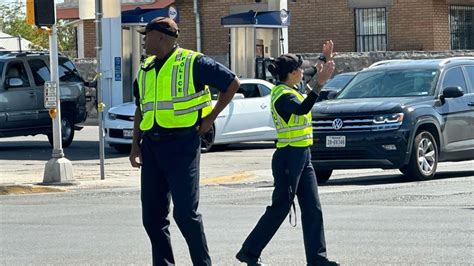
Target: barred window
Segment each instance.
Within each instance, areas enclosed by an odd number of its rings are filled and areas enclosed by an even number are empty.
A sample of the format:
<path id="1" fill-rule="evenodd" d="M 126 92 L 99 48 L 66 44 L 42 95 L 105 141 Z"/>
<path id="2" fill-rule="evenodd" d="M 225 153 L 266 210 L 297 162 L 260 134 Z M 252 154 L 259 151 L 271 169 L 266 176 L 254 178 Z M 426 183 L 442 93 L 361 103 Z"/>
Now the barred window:
<path id="1" fill-rule="evenodd" d="M 386 8 L 356 8 L 355 10 L 356 46 L 358 52 L 373 51 L 387 51 L 387 25 Z"/>
<path id="2" fill-rule="evenodd" d="M 451 44 L 451 49 L 455 50 L 458 49 L 474 49 L 474 6 L 468 6 L 450 5 L 450 22 Z"/>

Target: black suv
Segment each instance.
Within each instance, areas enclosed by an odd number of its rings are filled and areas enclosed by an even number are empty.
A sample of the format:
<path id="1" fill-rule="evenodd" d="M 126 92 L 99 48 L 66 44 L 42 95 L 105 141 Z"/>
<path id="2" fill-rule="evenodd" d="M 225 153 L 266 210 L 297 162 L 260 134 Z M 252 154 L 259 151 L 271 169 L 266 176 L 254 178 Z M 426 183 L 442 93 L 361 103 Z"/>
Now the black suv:
<path id="1" fill-rule="evenodd" d="M 474 57 L 459 57 L 445 59 L 401 61 L 388 62 L 362 70 L 339 92 L 329 100 L 318 103 L 313 108 L 314 143 L 312 147 L 312 159 L 319 183 L 327 182 L 334 169 L 372 168 L 399 169 L 406 177 L 416 180 L 430 180 L 435 174 L 438 162 L 447 161 L 474 160 Z"/>
<path id="2" fill-rule="evenodd" d="M 0 137 L 7 137 L 42 134 L 46 134 L 51 145 L 53 141 L 52 134 L 52 121 L 44 104 L 44 82 L 50 80 L 49 61 L 49 55 L 41 52 L 0 52 Z M 63 147 L 67 147 L 73 142 L 74 131 L 82 129 L 75 125 L 84 121 L 87 115 L 84 82 L 73 63 L 67 58 L 63 56 L 58 57 L 61 98 L 62 140 Z"/>

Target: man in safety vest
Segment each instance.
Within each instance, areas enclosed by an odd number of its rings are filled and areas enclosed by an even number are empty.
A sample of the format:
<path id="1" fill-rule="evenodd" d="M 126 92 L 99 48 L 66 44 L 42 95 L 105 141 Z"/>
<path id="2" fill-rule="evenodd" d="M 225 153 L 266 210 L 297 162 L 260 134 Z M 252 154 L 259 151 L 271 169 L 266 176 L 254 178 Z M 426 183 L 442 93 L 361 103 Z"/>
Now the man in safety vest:
<path id="1" fill-rule="evenodd" d="M 197 52 L 181 48 L 176 44 L 179 33 L 178 25 L 170 18 L 156 17 L 138 32 L 145 35 L 145 48 L 148 56 L 138 72 L 134 87 L 134 93 L 137 107 L 135 112 L 133 142 L 129 159 L 133 167 L 141 167 L 141 192 L 143 224 L 152 244 L 153 265 L 174 265 L 175 262 L 170 241 L 169 222 L 168 216 L 171 198 L 174 205 L 173 216 L 188 245 L 193 265 L 212 265 L 204 232 L 201 216 L 197 211 L 199 200 L 199 181 L 200 139 L 199 135 L 209 131 L 218 115 L 232 99 L 240 84 L 234 73 L 212 59 Z M 211 96 L 208 86 L 216 87 L 220 92 L 216 105 L 212 107 Z"/>

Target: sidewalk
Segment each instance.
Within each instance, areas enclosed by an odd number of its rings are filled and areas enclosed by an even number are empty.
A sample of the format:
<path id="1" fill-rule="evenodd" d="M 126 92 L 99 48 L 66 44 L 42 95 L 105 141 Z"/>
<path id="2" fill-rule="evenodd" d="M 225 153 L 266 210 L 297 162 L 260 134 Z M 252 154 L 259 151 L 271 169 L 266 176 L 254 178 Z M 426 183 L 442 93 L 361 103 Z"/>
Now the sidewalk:
<path id="1" fill-rule="evenodd" d="M 105 178 L 101 181 L 99 160 L 71 160 L 73 167 L 74 180 L 72 185 L 48 185 L 42 184 L 43 180 L 44 171 L 47 160 L 4 160 L 0 159 L 0 189 L 0 195 L 13 194 L 23 194 L 53 192 L 62 192 L 89 189 L 140 188 L 140 169 L 133 168 L 129 165 L 128 156 L 123 155 L 123 157 L 113 158 L 106 158 L 105 165 Z M 240 169 L 217 169 L 213 166 L 201 165 L 201 186 L 226 184 L 267 182 L 272 180 L 271 170 L 252 170 L 244 171 Z"/>
<path id="2" fill-rule="evenodd" d="M 107 146 L 105 150 L 105 180 L 100 180 L 99 132 L 96 118 L 89 118 L 83 125 L 82 130 L 76 132 L 72 145 L 64 150 L 65 157 L 72 162 L 74 178 L 77 184 L 70 186 L 50 186 L 66 191 L 85 189 L 139 188 L 140 182 L 140 169 L 132 168 L 127 154 L 122 154 Z M 229 148 L 224 151 L 206 153 L 201 155 L 201 166 L 200 171 L 201 185 L 211 185 L 227 183 L 238 183 L 272 181 L 271 170 L 271 157 L 274 150 L 273 143 L 242 144 L 235 148 Z M 25 192 L 31 193 L 31 187 L 42 183 L 45 166 L 51 156 L 52 149 L 44 135 L 3 138 L 0 147 L 0 186 L 4 187 L 16 185 L 25 186 Z"/>

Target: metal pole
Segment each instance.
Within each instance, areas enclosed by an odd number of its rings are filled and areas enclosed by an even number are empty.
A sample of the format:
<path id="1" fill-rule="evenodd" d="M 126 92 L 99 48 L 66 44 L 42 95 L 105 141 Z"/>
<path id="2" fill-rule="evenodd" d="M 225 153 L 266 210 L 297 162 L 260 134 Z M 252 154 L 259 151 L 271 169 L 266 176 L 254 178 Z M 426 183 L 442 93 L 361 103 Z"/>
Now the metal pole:
<path id="1" fill-rule="evenodd" d="M 21 35 L 19 35 L 18 38 L 19 51 L 22 52 L 21 41 Z"/>
<path id="2" fill-rule="evenodd" d="M 100 174 L 101 180 L 105 180 L 104 161 L 104 140 L 103 117 L 103 111 L 104 107 L 102 91 L 102 84 L 101 61 L 102 39 L 102 15 L 103 17 L 102 8 L 102 0 L 95 0 L 95 6 L 96 14 L 95 12 L 96 34 L 96 47 L 97 75 L 97 85 L 96 89 L 98 106 L 97 107 L 98 113 L 99 135 L 99 145 L 100 167 Z"/>
<path id="3" fill-rule="evenodd" d="M 53 133 L 53 145 L 52 158 L 46 163 L 43 180 L 43 184 L 55 184 L 59 183 L 64 184 L 73 184 L 74 182 L 72 163 L 64 157 L 62 146 L 61 117 L 61 108 L 60 95 L 61 95 L 58 70 L 58 57 L 57 34 L 57 28 L 55 23 L 51 28 L 51 31 L 49 35 L 50 47 L 50 66 L 51 80 L 49 84 L 52 88 L 52 92 L 54 94 L 55 100 L 51 100 L 56 104 L 55 108 L 50 109 L 50 115 L 52 119 Z M 49 90 L 47 94 L 51 93 Z"/>
<path id="4" fill-rule="evenodd" d="M 61 117 L 60 90 L 59 87 L 58 64 L 58 58 L 57 35 L 57 29 L 56 24 L 51 27 L 51 33 L 49 34 L 50 46 L 50 57 L 51 75 L 51 79 L 57 86 L 57 91 L 56 104 L 57 114 L 53 121 L 53 147 L 52 158 L 60 158 L 64 157 L 62 146 Z"/>
<path id="5" fill-rule="evenodd" d="M 196 50 L 197 52 L 201 52 L 201 34 L 200 17 L 198 4 L 198 0 L 194 0 L 193 3 L 195 17 L 196 31 Z"/>

